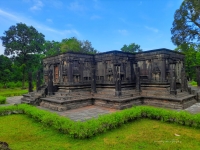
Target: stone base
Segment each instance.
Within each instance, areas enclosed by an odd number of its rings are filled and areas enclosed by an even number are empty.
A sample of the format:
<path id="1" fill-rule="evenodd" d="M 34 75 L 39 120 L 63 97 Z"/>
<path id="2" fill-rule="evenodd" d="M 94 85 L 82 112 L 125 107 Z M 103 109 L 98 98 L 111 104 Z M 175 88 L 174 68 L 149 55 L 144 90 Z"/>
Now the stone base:
<path id="1" fill-rule="evenodd" d="M 84 98 L 76 100 L 65 100 L 67 101 L 62 100 L 58 100 L 47 98 L 41 98 L 42 102 L 41 101 L 40 106 L 54 110 L 59 111 L 64 111 L 66 110 L 78 108 L 86 106 L 95 105 L 110 108 L 116 109 L 120 110 L 132 107 L 132 106 L 141 105 L 147 105 L 159 107 L 174 109 L 184 109 L 188 107 L 189 107 L 197 102 L 194 98 L 194 95 L 190 95 L 182 98 L 175 98 L 177 97 L 172 98 L 154 97 L 146 97 L 140 96 L 125 98 L 97 98 Z"/>

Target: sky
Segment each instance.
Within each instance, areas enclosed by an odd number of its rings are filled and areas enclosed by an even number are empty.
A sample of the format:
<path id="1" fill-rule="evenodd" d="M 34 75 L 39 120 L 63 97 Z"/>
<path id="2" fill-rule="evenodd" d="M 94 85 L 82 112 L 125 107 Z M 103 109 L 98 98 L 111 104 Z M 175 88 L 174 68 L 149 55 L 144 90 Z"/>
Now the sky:
<path id="1" fill-rule="evenodd" d="M 171 42 L 171 34 L 170 30 L 172 26 L 175 11 L 179 8 L 183 0 L 0 0 L 0 36 L 4 36 L 4 32 L 8 30 L 11 26 L 21 22 L 26 24 L 28 26 L 32 26 L 38 30 L 41 33 L 45 35 L 45 39 L 50 41 L 54 40 L 59 42 L 66 38 L 76 37 L 79 40 L 89 40 L 94 48 L 100 52 L 104 52 L 112 50 L 120 50 L 124 44 L 128 45 L 134 43 L 140 45 L 143 51 L 162 48 L 173 49 L 177 47 Z M 0 41 L 0 54 L 3 54 L 5 49 L 2 45 L 2 41 Z"/>

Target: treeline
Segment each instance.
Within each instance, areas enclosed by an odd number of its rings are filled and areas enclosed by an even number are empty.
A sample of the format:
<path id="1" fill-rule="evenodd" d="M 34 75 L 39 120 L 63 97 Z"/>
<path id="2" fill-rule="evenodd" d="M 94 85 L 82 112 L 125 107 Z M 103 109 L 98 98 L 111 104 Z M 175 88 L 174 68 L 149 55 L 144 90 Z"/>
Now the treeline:
<path id="1" fill-rule="evenodd" d="M 172 42 L 178 47 L 174 50 L 182 52 L 185 54 L 185 63 L 187 76 L 192 80 L 196 80 L 196 71 L 195 66 L 200 65 L 200 1 L 198 0 L 183 0 L 182 4 L 180 6 L 175 12 L 174 16 L 174 20 L 172 24 L 171 32 L 172 36 L 171 38 Z"/>
<path id="2" fill-rule="evenodd" d="M 6 83 L 13 82 L 17 83 L 18 81 L 22 82 L 22 87 L 25 88 L 25 82 L 28 78 L 28 73 L 31 72 L 34 81 L 36 77 L 37 71 L 42 71 L 42 59 L 46 57 L 57 55 L 67 52 L 74 52 L 87 53 L 92 54 L 97 53 L 97 50 L 93 48 L 91 43 L 87 40 L 81 41 L 74 37 L 64 39 L 60 42 L 54 41 L 46 41 L 43 34 L 38 32 L 33 26 L 28 26 L 22 23 L 17 23 L 19 24 L 11 26 L 8 30 L 4 32 L 4 36 L 0 36 L 1 41 L 2 39 L 2 44 L 5 48 L 4 55 L 0 55 L 0 82 L 5 88 L 10 86 Z"/>
<path id="3" fill-rule="evenodd" d="M 37 71 L 42 70 L 42 58 L 58 55 L 67 52 L 74 52 L 94 54 L 99 52 L 94 48 L 92 46 L 91 42 L 87 40 L 81 41 L 74 37 L 64 39 L 60 42 L 54 41 L 46 41 L 44 34 L 40 33 L 32 26 L 28 26 L 22 23 L 18 23 L 15 25 L 11 26 L 8 30 L 4 32 L 4 36 L 0 36 L 1 41 L 2 39 L 2 44 L 5 48 L 4 55 L 0 55 L 0 83 L 4 88 L 9 87 L 10 84 L 18 83 L 19 86 L 19 81 L 22 82 L 22 87 L 25 88 L 25 83 L 28 78 L 28 73 L 31 72 L 33 80 L 36 80 Z M 124 45 L 121 49 L 122 51 L 129 52 L 133 53 L 141 51 L 140 46 L 134 43 L 128 45 Z"/>

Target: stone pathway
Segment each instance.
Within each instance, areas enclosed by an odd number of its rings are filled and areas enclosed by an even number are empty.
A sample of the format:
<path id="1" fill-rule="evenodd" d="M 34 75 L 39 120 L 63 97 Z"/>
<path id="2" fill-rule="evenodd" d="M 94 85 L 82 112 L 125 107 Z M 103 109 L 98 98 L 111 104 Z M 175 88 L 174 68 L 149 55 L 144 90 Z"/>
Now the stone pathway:
<path id="1" fill-rule="evenodd" d="M 194 114 L 196 113 L 200 113 L 200 103 L 197 103 L 185 109 L 187 111 Z"/>
<path id="2" fill-rule="evenodd" d="M 118 110 L 103 107 L 92 105 L 93 106 L 88 106 L 80 108 L 69 110 L 61 112 L 56 111 L 48 109 L 49 108 L 43 108 L 45 107 L 38 106 L 38 108 L 50 111 L 58 114 L 62 116 L 68 117 L 73 120 L 76 121 L 83 121 L 88 120 L 94 118 L 98 118 L 98 116 L 111 113 L 116 111 Z"/>
<path id="3" fill-rule="evenodd" d="M 56 111 L 45 108 L 38 106 L 38 108 L 45 110 L 47 110 L 58 114 L 62 116 L 68 117 L 73 120 L 76 121 L 84 121 L 92 118 L 96 118 L 101 115 L 108 114 L 119 110 L 112 109 L 98 106 L 91 105 L 93 106 L 88 106 L 80 108 L 69 110 L 61 112 Z M 0 105 L 1 106 L 6 106 L 16 104 L 20 104 L 22 96 L 16 96 L 12 97 L 8 97 L 6 102 L 10 104 L 6 104 Z M 198 113 L 200 113 L 200 103 L 197 103 L 193 105 L 186 109 L 185 110 L 193 114 Z"/>

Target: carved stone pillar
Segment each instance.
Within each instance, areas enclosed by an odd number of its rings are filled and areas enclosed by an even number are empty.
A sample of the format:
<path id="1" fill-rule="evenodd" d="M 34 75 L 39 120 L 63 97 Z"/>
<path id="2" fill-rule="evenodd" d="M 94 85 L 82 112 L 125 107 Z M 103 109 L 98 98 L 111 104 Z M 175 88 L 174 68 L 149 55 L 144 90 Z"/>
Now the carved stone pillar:
<path id="1" fill-rule="evenodd" d="M 53 71 L 51 70 L 49 70 L 48 79 L 48 95 L 53 95 Z"/>
<path id="2" fill-rule="evenodd" d="M 72 67 L 73 64 L 70 60 L 68 63 L 68 82 L 71 84 L 73 82 L 73 78 L 72 69 L 73 65 Z"/>
<path id="3" fill-rule="evenodd" d="M 152 60 L 149 60 L 148 71 L 148 80 L 151 81 L 152 81 Z"/>
<path id="4" fill-rule="evenodd" d="M 171 71 L 171 75 L 169 76 L 171 76 L 170 87 L 170 94 L 175 95 L 177 95 L 176 84 L 176 75 L 174 67 Z"/>
<path id="5" fill-rule="evenodd" d="M 95 68 L 92 68 L 92 76 L 91 87 L 91 91 L 92 93 L 96 93 L 97 92 L 96 89 L 96 81 Z"/>
<path id="6" fill-rule="evenodd" d="M 185 91 L 188 92 L 188 85 L 186 76 L 185 71 L 185 70 L 183 67 L 181 70 L 181 91 Z"/>
<path id="7" fill-rule="evenodd" d="M 166 80 L 166 60 L 167 59 L 163 58 L 161 60 L 161 82 L 165 82 Z"/>
<path id="8" fill-rule="evenodd" d="M 135 81 L 134 80 L 134 75 L 133 62 L 131 60 L 130 65 L 131 75 L 130 79 L 131 77 L 131 82 Z"/>
<path id="9" fill-rule="evenodd" d="M 118 68 L 117 70 L 116 68 L 116 72 L 115 85 L 115 96 L 121 96 L 121 85 L 120 72 L 120 65 L 119 65 L 114 66 Z"/>
<path id="10" fill-rule="evenodd" d="M 141 88 L 140 77 L 140 66 L 139 68 L 136 64 L 135 70 L 136 76 L 136 90 L 137 92 L 141 92 Z"/>
<path id="11" fill-rule="evenodd" d="M 59 68 L 60 66 L 59 73 L 59 83 L 62 84 L 63 84 L 63 61 L 60 61 L 60 65 Z"/>

